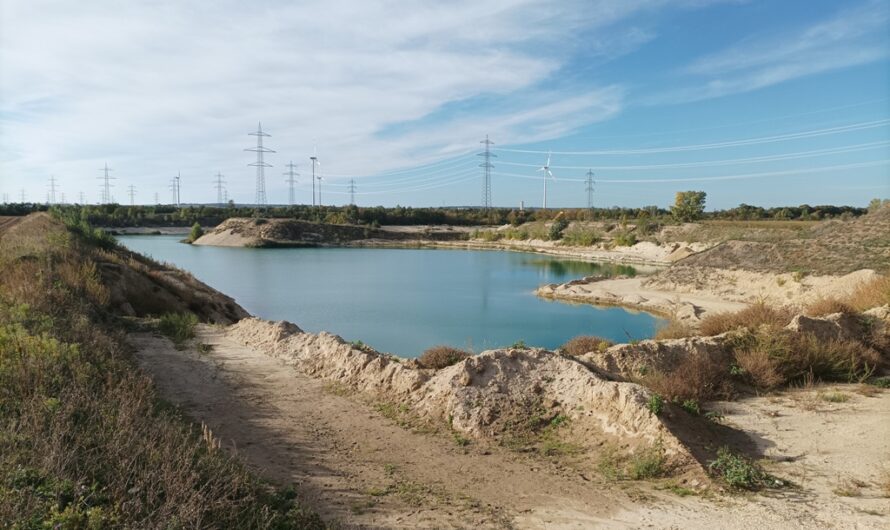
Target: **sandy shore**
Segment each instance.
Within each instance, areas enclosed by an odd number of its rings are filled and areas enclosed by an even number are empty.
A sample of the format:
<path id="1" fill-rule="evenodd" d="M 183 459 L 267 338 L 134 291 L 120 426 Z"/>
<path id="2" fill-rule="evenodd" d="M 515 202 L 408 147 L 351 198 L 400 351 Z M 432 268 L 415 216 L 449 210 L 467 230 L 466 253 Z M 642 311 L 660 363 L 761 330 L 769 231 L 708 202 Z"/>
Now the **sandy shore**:
<path id="1" fill-rule="evenodd" d="M 801 276 L 790 273 L 780 274 L 698 267 L 685 267 L 678 265 L 652 276 L 615 279 L 592 278 L 542 286 L 536 292 L 539 296 L 555 299 L 634 308 L 694 323 L 708 313 L 736 311 L 751 303 L 762 300 L 777 305 L 801 307 L 819 298 L 842 297 L 876 276 L 875 271 L 865 269 L 841 276 Z"/>

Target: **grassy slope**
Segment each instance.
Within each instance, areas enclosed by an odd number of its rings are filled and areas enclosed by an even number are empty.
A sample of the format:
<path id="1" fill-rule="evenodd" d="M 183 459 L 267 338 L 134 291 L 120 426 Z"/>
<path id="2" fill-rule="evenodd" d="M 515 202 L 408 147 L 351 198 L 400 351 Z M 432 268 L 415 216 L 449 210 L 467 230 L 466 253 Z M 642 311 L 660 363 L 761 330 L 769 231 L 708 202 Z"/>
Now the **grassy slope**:
<path id="1" fill-rule="evenodd" d="M 217 441 L 158 400 L 150 380 L 138 370 L 124 345 L 122 321 L 107 309 L 112 293 L 96 263 L 118 260 L 123 264 L 131 257 L 92 235 L 69 230 L 46 215 L 32 216 L 0 233 L 0 409 L 0 527 L 29 528 L 96 528 L 119 527 L 158 528 L 203 527 L 232 528 L 302 528 L 322 526 L 318 520 L 295 503 L 292 491 L 278 491 L 254 478 L 239 462 L 220 449 Z"/>

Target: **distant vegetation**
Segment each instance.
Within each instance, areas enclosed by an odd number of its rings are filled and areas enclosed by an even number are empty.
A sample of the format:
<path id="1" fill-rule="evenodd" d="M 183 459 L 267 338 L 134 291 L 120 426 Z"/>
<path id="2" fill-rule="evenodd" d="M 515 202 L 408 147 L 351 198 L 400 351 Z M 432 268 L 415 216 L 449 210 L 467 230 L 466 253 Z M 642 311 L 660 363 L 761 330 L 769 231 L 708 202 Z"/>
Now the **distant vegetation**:
<path id="1" fill-rule="evenodd" d="M 65 211 L 67 216 L 101 227 L 164 227 L 173 226 L 188 227 L 197 223 L 203 226 L 214 226 L 231 217 L 249 217 L 288 218 L 337 224 L 394 225 L 446 224 L 466 226 L 511 224 L 517 227 L 525 222 L 554 220 L 558 216 L 567 221 L 582 221 L 629 220 L 644 223 L 665 224 L 697 218 L 709 220 L 813 220 L 856 217 L 880 206 L 881 200 L 876 198 L 868 208 L 824 205 L 813 206 L 807 205 L 766 208 L 744 204 L 734 208 L 709 212 L 698 211 L 699 197 L 703 206 L 704 192 L 679 192 L 677 199 L 681 201 L 670 210 L 651 206 L 640 208 L 571 208 L 542 210 L 538 209 L 522 211 L 508 208 L 425 208 L 397 207 L 322 206 L 314 207 L 305 205 L 268 207 L 259 211 L 251 206 L 237 206 L 197 205 L 178 208 L 172 205 L 132 206 L 114 204 L 100 205 L 56 205 L 51 208 Z M 45 204 L 13 203 L 0 205 L 0 215 L 23 215 L 36 211 L 46 211 L 51 207 Z"/>

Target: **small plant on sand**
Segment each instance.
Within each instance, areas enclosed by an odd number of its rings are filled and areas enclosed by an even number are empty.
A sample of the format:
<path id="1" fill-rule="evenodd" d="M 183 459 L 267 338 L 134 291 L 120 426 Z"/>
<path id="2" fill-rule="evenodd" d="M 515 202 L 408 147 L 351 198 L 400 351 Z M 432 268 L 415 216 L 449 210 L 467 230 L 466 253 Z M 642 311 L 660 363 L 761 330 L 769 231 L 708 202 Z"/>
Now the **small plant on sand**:
<path id="1" fill-rule="evenodd" d="M 835 391 L 824 394 L 820 396 L 822 400 L 832 403 L 844 403 L 850 400 L 850 395 L 842 392 Z"/>
<path id="2" fill-rule="evenodd" d="M 520 340 L 515 341 L 510 347 L 510 348 L 515 349 L 527 349 L 527 345 L 526 345 L 525 341 L 520 339 Z"/>
<path id="3" fill-rule="evenodd" d="M 695 415 L 701 415 L 701 409 L 700 405 L 698 401 L 693 399 L 686 399 L 680 404 L 681 408 L 690 414 Z"/>
<path id="4" fill-rule="evenodd" d="M 890 389 L 890 376 L 883 376 L 879 377 L 875 377 L 868 380 L 867 383 L 876 387 L 886 389 Z"/>
<path id="5" fill-rule="evenodd" d="M 722 481 L 732 489 L 757 490 L 769 486 L 781 485 L 780 481 L 776 480 L 764 471 L 755 463 L 730 451 L 726 446 L 718 450 L 716 459 L 710 462 L 708 466 L 709 473 Z"/>
<path id="6" fill-rule="evenodd" d="M 440 345 L 425 350 L 421 356 L 417 358 L 417 362 L 422 368 L 438 370 L 455 364 L 472 356 L 470 352 L 444 345 Z"/>
<path id="7" fill-rule="evenodd" d="M 597 336 L 586 336 L 582 335 L 573 338 L 561 346 L 560 350 L 565 353 L 572 356 L 578 356 L 593 352 L 602 352 L 614 344 L 611 341 Z"/>
<path id="8" fill-rule="evenodd" d="M 630 479 L 635 480 L 642 480 L 656 478 L 663 476 L 667 473 L 667 461 L 664 449 L 660 441 L 649 447 L 645 448 L 632 455 L 628 463 L 627 474 Z"/>
<path id="9" fill-rule="evenodd" d="M 853 478 L 841 478 L 839 477 L 837 486 L 832 490 L 836 495 L 846 497 L 858 497 L 862 495 L 862 488 L 869 486 L 868 484 L 860 480 Z"/>
<path id="10" fill-rule="evenodd" d="M 647 407 L 652 414 L 657 416 L 660 415 L 663 410 L 664 406 L 664 399 L 658 394 L 650 394 L 650 396 L 647 403 Z"/>
<path id="11" fill-rule="evenodd" d="M 180 345 L 195 336 L 194 329 L 198 322 L 198 318 L 192 313 L 166 313 L 160 317 L 158 325 L 158 330 L 163 334 L 172 340 L 175 344 Z"/>

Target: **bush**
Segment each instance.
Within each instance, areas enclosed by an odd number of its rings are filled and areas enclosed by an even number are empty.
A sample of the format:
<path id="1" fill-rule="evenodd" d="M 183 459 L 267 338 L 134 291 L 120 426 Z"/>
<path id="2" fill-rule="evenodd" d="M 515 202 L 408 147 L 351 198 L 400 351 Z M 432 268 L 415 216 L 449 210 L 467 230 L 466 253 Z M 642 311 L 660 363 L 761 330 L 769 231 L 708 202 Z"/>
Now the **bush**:
<path id="1" fill-rule="evenodd" d="M 664 399 L 658 394 L 653 393 L 650 396 L 647 403 L 647 407 L 652 414 L 657 416 L 660 415 L 663 410 L 664 406 Z"/>
<path id="2" fill-rule="evenodd" d="M 560 347 L 560 350 L 569 355 L 574 356 L 579 356 L 591 352 L 602 352 L 615 343 L 597 336 L 585 336 L 581 335 L 571 339 Z"/>
<path id="3" fill-rule="evenodd" d="M 849 305 L 835 298 L 820 298 L 807 305 L 803 313 L 811 317 L 818 317 L 838 313 L 843 313 L 852 314 L 857 311 Z"/>
<path id="4" fill-rule="evenodd" d="M 193 242 L 200 238 L 204 233 L 203 229 L 199 223 L 195 222 L 191 229 L 189 236 L 189 242 Z"/>
<path id="5" fill-rule="evenodd" d="M 549 231 L 548 236 L 550 240 L 554 241 L 561 240 L 563 232 L 569 225 L 569 223 L 565 218 L 560 217 L 553 222 L 550 227 Z"/>
<path id="6" fill-rule="evenodd" d="M 158 330 L 177 344 L 181 344 L 195 336 L 194 329 L 198 322 L 198 317 L 191 313 L 167 313 L 161 316 L 158 326 Z"/>
<path id="7" fill-rule="evenodd" d="M 844 299 L 844 302 L 853 308 L 858 311 L 862 311 L 883 305 L 890 304 L 890 275 L 886 276 L 877 277 L 870 281 L 859 285 L 849 296 Z"/>
<path id="8" fill-rule="evenodd" d="M 661 477 L 666 474 L 667 470 L 666 465 L 667 461 L 662 444 L 659 442 L 652 446 L 639 451 L 630 458 L 627 471 L 628 477 L 634 480 L 641 480 Z"/>
<path id="9" fill-rule="evenodd" d="M 591 246 L 601 241 L 602 237 L 599 232 L 593 229 L 586 229 L 579 227 L 573 227 L 563 232 L 562 239 L 562 244 L 569 246 Z"/>
<path id="10" fill-rule="evenodd" d="M 637 242 L 637 237 L 634 233 L 630 232 L 622 232 L 613 237 L 613 241 L 615 245 L 620 246 L 634 246 Z"/>
<path id="11" fill-rule="evenodd" d="M 734 489 L 757 490 L 775 481 L 756 464 L 741 456 L 731 452 L 726 446 L 718 450 L 716 459 L 710 462 L 708 466 L 709 473 L 723 481 L 729 487 Z"/>
<path id="12" fill-rule="evenodd" d="M 425 350 L 421 356 L 416 360 L 422 368 L 438 370 L 455 364 L 472 356 L 470 352 L 444 345 L 440 345 Z"/>
<path id="13" fill-rule="evenodd" d="M 766 326 L 772 329 L 779 329 L 787 325 L 793 317 L 792 311 L 787 308 L 776 308 L 767 304 L 763 301 L 759 301 L 737 312 L 726 312 L 709 315 L 702 319 L 699 326 L 699 333 L 703 336 L 712 336 L 721 334 L 725 332 L 741 328 L 747 328 L 751 330 L 756 330 L 762 326 Z"/>
<path id="14" fill-rule="evenodd" d="M 728 368 L 722 365 L 709 356 L 703 353 L 695 353 L 685 356 L 670 372 L 653 372 L 641 376 L 640 380 L 646 387 L 673 402 L 681 403 L 686 400 L 705 401 L 716 398 L 728 398 L 732 393 L 728 380 Z"/>

